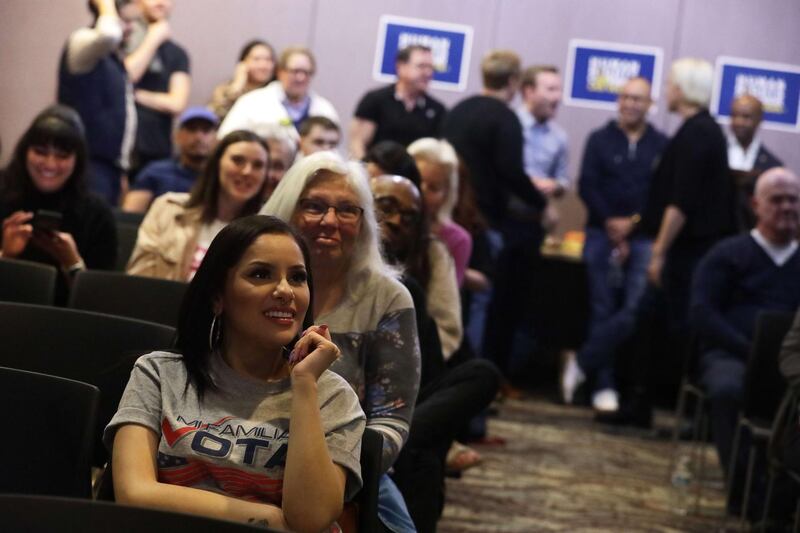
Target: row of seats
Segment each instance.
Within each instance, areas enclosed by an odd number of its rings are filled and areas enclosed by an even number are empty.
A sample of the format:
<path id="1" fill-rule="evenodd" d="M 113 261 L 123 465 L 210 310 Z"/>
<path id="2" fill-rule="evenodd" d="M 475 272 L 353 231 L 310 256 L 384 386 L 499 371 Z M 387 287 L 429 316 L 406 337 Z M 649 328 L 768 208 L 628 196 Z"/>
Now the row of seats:
<path id="1" fill-rule="evenodd" d="M 71 288 L 68 306 L 74 309 L 93 311 L 150 321 L 175 327 L 180 306 L 187 284 L 182 282 L 130 275 L 121 272 L 85 270 L 78 273 Z M 54 300 L 56 277 L 61 274 L 53 267 L 47 264 L 11 259 L 0 259 L 0 300 L 43 305 L 52 305 Z"/>
<path id="2" fill-rule="evenodd" d="M 748 441 L 744 495 L 741 507 L 740 524 L 744 527 L 751 491 L 756 474 L 757 454 L 767 454 L 769 463 L 773 466 L 771 476 L 781 468 L 780 461 L 776 460 L 778 443 L 773 442 L 781 432 L 775 429 L 786 424 L 781 405 L 793 397 L 792 390 L 787 390 L 786 381 L 780 373 L 778 360 L 783 340 L 792 325 L 795 315 L 791 313 L 771 311 L 765 311 L 758 316 L 751 351 L 746 368 L 743 403 L 741 408 L 726 481 L 729 502 L 734 498 L 734 478 L 739 472 L 740 443 Z M 681 424 L 687 415 L 692 400 L 694 411 L 692 419 L 692 462 L 700 467 L 698 472 L 701 481 L 706 476 L 704 445 L 709 435 L 710 413 L 707 395 L 697 380 L 696 363 L 704 346 L 695 338 L 690 344 L 678 397 L 673 435 L 673 454 L 670 471 L 677 465 Z M 698 482 L 694 508 L 699 509 L 703 484 Z M 768 518 L 768 511 L 765 507 L 763 519 Z M 750 436 L 745 441 L 745 432 Z"/>
<path id="3" fill-rule="evenodd" d="M 142 354 L 159 349 L 169 349 L 173 344 L 179 307 L 187 284 L 104 271 L 83 271 L 74 279 L 68 309 L 32 303 L 52 304 L 56 270 L 50 266 L 18 260 L 0 259 L 0 337 L 4 341 L 0 356 L 0 402 L 13 407 L 14 423 L 19 429 L 19 438 L 0 441 L 0 453 L 12 458 L 0 479 L 0 493 L 29 494 L 86 498 L 92 497 L 91 466 L 101 468 L 110 463 L 101 440 L 103 429 L 115 412 L 135 361 Z M 368 429 L 363 435 L 361 464 L 364 485 L 357 498 L 359 531 L 378 531 L 377 504 L 381 454 L 383 443 L 380 433 Z M 96 493 L 100 499 L 114 500 L 110 468 L 106 468 Z M 83 509 L 89 515 L 114 511 Z"/>

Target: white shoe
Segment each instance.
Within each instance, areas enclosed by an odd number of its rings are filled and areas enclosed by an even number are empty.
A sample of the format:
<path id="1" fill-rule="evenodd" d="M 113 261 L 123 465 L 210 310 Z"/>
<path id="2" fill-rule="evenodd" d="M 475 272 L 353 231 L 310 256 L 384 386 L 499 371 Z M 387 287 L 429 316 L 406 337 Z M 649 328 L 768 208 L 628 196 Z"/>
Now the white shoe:
<path id="1" fill-rule="evenodd" d="M 577 362 L 575 352 L 571 350 L 564 352 L 565 360 L 563 370 L 561 376 L 561 389 L 563 401 L 567 404 L 572 404 L 574 393 L 581 383 L 585 381 L 586 377 Z"/>
<path id="2" fill-rule="evenodd" d="M 596 411 L 606 413 L 619 411 L 619 402 L 618 393 L 613 389 L 607 388 L 594 392 L 592 399 L 593 406 Z"/>

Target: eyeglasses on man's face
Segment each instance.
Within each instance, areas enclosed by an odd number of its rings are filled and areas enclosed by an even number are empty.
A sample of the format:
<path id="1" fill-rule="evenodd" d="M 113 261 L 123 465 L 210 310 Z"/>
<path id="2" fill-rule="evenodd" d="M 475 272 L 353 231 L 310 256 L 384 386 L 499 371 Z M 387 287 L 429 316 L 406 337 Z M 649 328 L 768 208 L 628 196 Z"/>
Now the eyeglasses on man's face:
<path id="1" fill-rule="evenodd" d="M 374 199 L 378 216 L 382 219 L 399 215 L 401 222 L 405 225 L 412 225 L 417 223 L 421 214 L 417 209 L 403 208 L 398 200 L 392 196 L 381 196 Z"/>
<path id="2" fill-rule="evenodd" d="M 330 205 L 322 201 L 313 199 L 306 198 L 299 200 L 298 205 L 301 212 L 308 220 L 321 220 L 332 208 L 340 223 L 351 224 L 358 222 L 363 214 L 364 209 L 353 204 L 348 203 L 344 203 L 337 205 Z"/>

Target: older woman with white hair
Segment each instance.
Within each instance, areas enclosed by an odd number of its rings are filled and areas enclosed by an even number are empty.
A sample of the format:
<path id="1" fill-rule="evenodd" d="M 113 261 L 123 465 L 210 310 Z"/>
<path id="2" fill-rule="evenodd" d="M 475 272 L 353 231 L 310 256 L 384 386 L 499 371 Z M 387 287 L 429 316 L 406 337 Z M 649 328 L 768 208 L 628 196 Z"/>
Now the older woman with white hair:
<path id="1" fill-rule="evenodd" d="M 419 386 L 420 359 L 415 312 L 410 294 L 398 279 L 398 272 L 383 260 L 379 246 L 380 235 L 366 174 L 360 163 L 346 162 L 333 152 L 320 152 L 304 158 L 293 166 L 280 182 L 261 212 L 289 221 L 303 236 L 309 246 L 315 279 L 313 305 L 315 323 L 328 329 L 343 355 L 330 368 L 347 380 L 357 393 L 367 417 L 367 426 L 380 431 L 384 438 L 382 470 L 387 471 L 394 462 L 408 437 L 410 422 Z M 380 519 L 393 531 L 413 531 L 414 527 L 401 496 L 389 478 L 385 474 L 381 480 Z"/>
<path id="2" fill-rule="evenodd" d="M 732 232 L 735 226 L 734 213 L 734 192 L 727 165 L 727 146 L 724 134 L 708 110 L 713 81 L 713 68 L 706 60 L 692 58 L 683 58 L 675 61 L 671 67 L 666 90 L 667 106 L 670 112 L 678 114 L 684 121 L 667 146 L 652 179 L 647 205 L 642 218 L 642 230 L 654 239 L 648 277 L 651 283 L 658 286 L 667 285 L 669 281 L 677 281 L 688 298 L 688 285 L 694 265 L 709 247 L 720 238 Z M 674 257 L 684 267 L 676 280 L 674 270 L 665 265 Z"/>
<path id="3" fill-rule="evenodd" d="M 630 403 L 599 419 L 617 423 L 622 422 L 647 427 L 652 424 L 652 409 L 647 393 L 650 362 L 658 360 L 650 355 L 655 346 L 650 340 L 656 332 L 652 328 L 670 328 L 669 339 L 687 339 L 689 296 L 692 276 L 700 259 L 716 242 L 735 231 L 735 188 L 728 169 L 726 139 L 720 127 L 708 111 L 713 82 L 713 67 L 705 59 L 683 58 L 673 61 L 667 82 L 666 97 L 668 110 L 682 117 L 683 122 L 665 148 L 651 181 L 646 204 L 637 230 L 653 240 L 648 276 L 649 285 L 640 304 L 637 355 L 633 394 L 628 395 Z M 569 362 L 562 377 L 562 389 L 574 389 L 584 376 L 574 362 Z M 684 346 L 671 346 L 671 353 L 681 354 L 686 351 Z M 681 361 L 670 361 L 669 368 L 681 369 Z M 671 380 L 677 383 L 680 376 L 674 375 Z"/>

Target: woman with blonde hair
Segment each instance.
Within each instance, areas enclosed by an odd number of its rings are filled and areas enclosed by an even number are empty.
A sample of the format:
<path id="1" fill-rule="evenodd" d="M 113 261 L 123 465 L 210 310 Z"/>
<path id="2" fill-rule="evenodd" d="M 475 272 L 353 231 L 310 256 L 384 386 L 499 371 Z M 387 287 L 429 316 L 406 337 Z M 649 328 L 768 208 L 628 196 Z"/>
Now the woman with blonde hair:
<path id="1" fill-rule="evenodd" d="M 455 263 L 457 279 L 460 287 L 464 284 L 473 244 L 469 232 L 453 220 L 453 212 L 459 199 L 459 162 L 455 150 L 447 141 L 430 138 L 422 138 L 409 145 L 408 151 L 415 159 L 422 178 L 421 189 L 430 218 L 431 230 L 444 242 L 451 254 Z"/>

